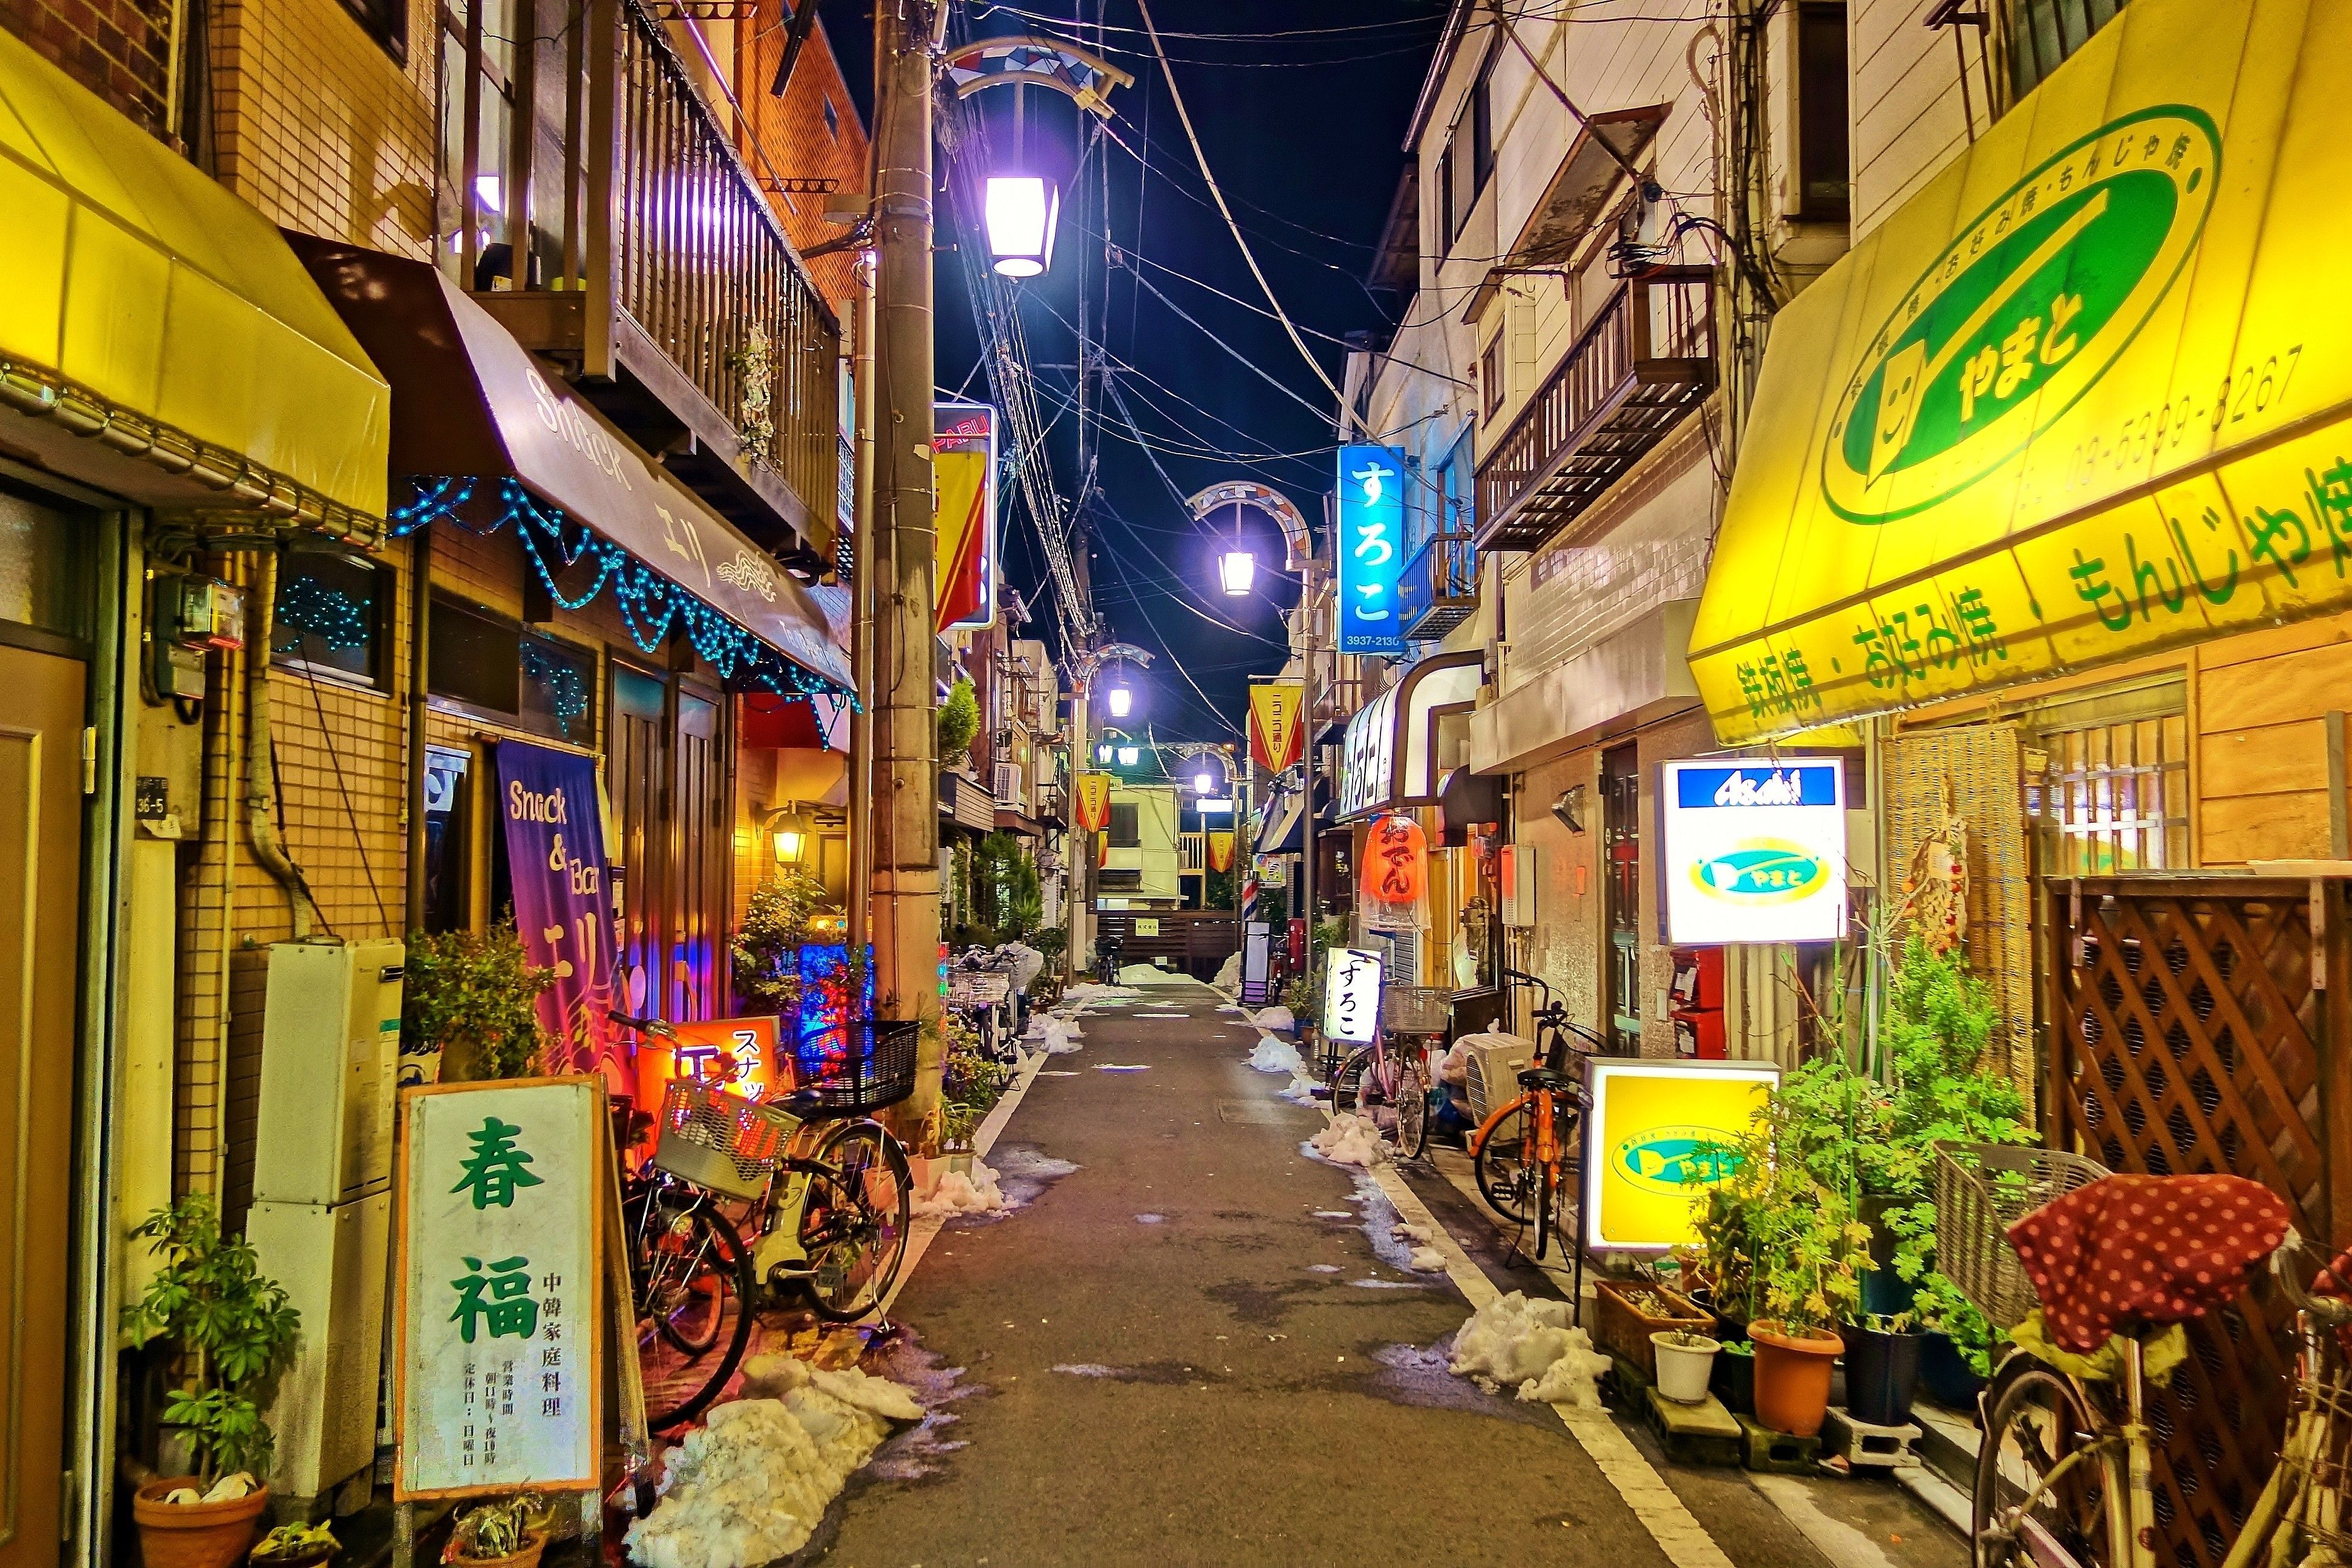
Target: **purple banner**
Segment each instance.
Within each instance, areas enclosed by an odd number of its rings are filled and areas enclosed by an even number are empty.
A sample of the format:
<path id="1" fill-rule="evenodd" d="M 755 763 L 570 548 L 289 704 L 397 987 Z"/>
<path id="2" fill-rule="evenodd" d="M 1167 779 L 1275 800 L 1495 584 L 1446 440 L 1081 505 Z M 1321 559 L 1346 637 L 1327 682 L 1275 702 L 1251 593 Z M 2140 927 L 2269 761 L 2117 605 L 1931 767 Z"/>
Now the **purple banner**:
<path id="1" fill-rule="evenodd" d="M 574 753 L 509 741 L 496 745 L 499 810 L 504 822 L 515 912 L 523 948 L 531 964 L 553 970 L 556 983 L 538 997 L 541 1022 L 549 1037 L 545 1071 L 586 1073 L 603 1068 L 616 1092 L 629 1092 L 635 1081 L 611 1024 L 613 959 L 610 893 L 594 761 Z"/>

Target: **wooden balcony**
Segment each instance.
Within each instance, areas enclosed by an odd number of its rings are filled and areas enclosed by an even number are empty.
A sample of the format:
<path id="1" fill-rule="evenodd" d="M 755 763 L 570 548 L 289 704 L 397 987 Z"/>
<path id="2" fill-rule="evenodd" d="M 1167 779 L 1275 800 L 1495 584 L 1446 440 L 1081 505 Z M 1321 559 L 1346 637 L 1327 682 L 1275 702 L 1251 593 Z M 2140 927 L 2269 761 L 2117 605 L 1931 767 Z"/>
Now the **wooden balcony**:
<path id="1" fill-rule="evenodd" d="M 1480 549 L 1535 549 L 1587 509 L 1707 395 L 1715 384 L 1711 268 L 1673 266 L 1621 283 L 1478 468 L 1476 545 Z"/>
<path id="2" fill-rule="evenodd" d="M 1404 637 L 1427 642 L 1444 637 L 1470 617 L 1477 604 L 1476 544 L 1469 534 L 1442 533 L 1431 536 L 1406 563 L 1397 589 L 1399 624 Z"/>
<path id="3" fill-rule="evenodd" d="M 494 55 L 485 73 L 480 2 L 467 7 L 466 77 L 456 261 L 461 281 L 527 348 L 559 363 L 602 411 L 759 542 L 779 552 L 803 543 L 830 556 L 844 470 L 837 407 L 839 326 L 778 221 L 760 182 L 694 83 L 666 27 L 636 0 L 515 0 L 516 30 L 537 45 Z M 533 115 L 508 114 L 506 146 L 485 145 L 480 96 L 495 89 L 502 57 L 507 102 L 534 105 Z"/>

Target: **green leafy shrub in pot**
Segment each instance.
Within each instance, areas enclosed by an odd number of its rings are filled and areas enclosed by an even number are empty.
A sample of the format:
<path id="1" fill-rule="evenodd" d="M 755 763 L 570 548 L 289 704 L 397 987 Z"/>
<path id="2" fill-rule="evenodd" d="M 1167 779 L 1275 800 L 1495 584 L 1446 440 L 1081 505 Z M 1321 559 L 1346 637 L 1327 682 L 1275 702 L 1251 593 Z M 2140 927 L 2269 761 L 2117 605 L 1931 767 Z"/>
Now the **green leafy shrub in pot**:
<path id="1" fill-rule="evenodd" d="M 547 1041 L 537 1011 L 537 999 L 554 981 L 554 972 L 530 965 L 511 923 L 488 931 L 415 932 L 408 938 L 403 1002 L 403 1038 L 414 1046 L 442 1052 L 443 1078 L 453 1080 L 512 1079 L 540 1072 Z"/>

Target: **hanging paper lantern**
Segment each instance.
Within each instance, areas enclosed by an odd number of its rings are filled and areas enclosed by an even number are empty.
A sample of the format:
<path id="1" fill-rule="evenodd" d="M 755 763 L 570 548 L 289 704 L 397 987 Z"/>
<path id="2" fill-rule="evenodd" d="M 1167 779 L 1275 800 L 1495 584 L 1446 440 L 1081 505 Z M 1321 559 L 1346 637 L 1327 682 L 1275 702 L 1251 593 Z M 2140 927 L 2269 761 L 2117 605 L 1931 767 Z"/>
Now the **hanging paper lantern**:
<path id="1" fill-rule="evenodd" d="M 1427 839 L 1419 825 L 1409 816 L 1394 814 L 1377 819 L 1370 826 L 1360 868 L 1360 888 L 1366 898 L 1383 904 L 1418 903 L 1426 889 Z"/>

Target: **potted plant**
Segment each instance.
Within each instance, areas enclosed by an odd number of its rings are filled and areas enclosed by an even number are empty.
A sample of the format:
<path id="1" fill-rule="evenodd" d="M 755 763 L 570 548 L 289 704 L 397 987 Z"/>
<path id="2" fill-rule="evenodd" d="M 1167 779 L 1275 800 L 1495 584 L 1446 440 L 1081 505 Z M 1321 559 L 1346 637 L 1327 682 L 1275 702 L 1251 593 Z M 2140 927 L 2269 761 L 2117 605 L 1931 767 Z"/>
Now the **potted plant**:
<path id="1" fill-rule="evenodd" d="M 226 1568 L 246 1556 L 268 1499 L 255 1477 L 268 1468 L 274 1439 L 252 1394 L 293 1342 L 300 1321 L 283 1289 L 259 1272 L 255 1250 L 242 1238 L 223 1237 L 215 1201 L 208 1194 L 194 1194 L 152 1215 L 131 1234 L 145 1240 L 163 1261 L 140 1301 L 124 1309 L 125 1327 L 136 1342 L 167 1339 L 175 1350 L 180 1382 L 167 1396 L 163 1421 L 184 1433 L 198 1461 L 198 1475 L 152 1480 L 134 1493 L 133 1509 L 147 1568 Z"/>
<path id="2" fill-rule="evenodd" d="M 1599 1345 L 1636 1367 L 1643 1376 L 1655 1383 L 1658 1373 L 1654 1340 L 1659 1332 L 1683 1331 L 1706 1334 L 1715 1327 L 1713 1318 L 1677 1293 L 1644 1280 L 1595 1279 L 1593 1338 Z"/>
<path id="3" fill-rule="evenodd" d="M 530 965 L 511 923 L 488 931 L 417 932 L 408 937 L 403 1001 L 403 1053 L 439 1056 L 439 1078 L 449 1082 L 525 1077 L 540 1071 L 548 1049 L 538 1015 L 537 997 L 555 982 L 554 971 Z M 593 1068 L 593 1047 L 572 1047 L 574 1068 Z"/>
<path id="4" fill-rule="evenodd" d="M 473 1506 L 458 1514 L 441 1555 L 444 1564 L 467 1564 L 474 1568 L 535 1568 L 547 1544 L 548 1511 L 535 1493 L 525 1490 Z"/>
<path id="5" fill-rule="evenodd" d="M 1711 1365 L 1711 1389 L 1734 1415 L 1755 1415 L 1754 1393 L 1755 1352 L 1752 1342 L 1743 1339 L 1724 1341 Z"/>
<path id="6" fill-rule="evenodd" d="M 1844 1329 L 1846 1408 L 1857 1421 L 1878 1426 L 1901 1426 L 1909 1421 L 1926 1335 L 1912 1313 L 1886 1314 L 1865 1312 L 1860 1321 Z"/>
<path id="7" fill-rule="evenodd" d="M 1942 1273 L 1930 1270 L 1921 1278 L 1914 1310 L 1925 1334 L 1919 1360 L 1919 1387 L 1937 1404 L 1955 1410 L 1973 1411 L 1978 1394 L 1990 1375 L 1993 1348 L 2007 1339 Z"/>
<path id="8" fill-rule="evenodd" d="M 270 1531 L 253 1550 L 248 1560 L 257 1568 L 308 1568 L 328 1563 L 340 1548 L 328 1522 L 282 1524 Z"/>
<path id="9" fill-rule="evenodd" d="M 1721 1346 L 1718 1341 L 1693 1330 L 1680 1329 L 1654 1331 L 1650 1338 L 1654 1350 L 1657 1392 L 1664 1397 L 1680 1404 L 1696 1405 L 1707 1398 L 1715 1358 Z"/>

